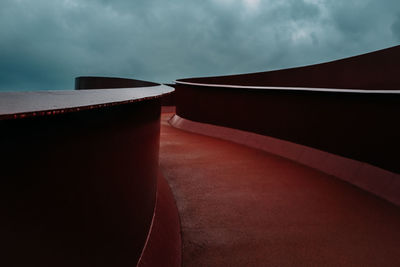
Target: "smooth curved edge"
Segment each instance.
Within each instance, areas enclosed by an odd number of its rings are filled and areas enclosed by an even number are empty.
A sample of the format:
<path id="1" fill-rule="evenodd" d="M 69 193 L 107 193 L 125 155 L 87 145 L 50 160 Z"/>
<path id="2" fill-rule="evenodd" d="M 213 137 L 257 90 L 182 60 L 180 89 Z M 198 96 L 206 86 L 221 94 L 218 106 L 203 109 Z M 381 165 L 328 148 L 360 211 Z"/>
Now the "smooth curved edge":
<path id="1" fill-rule="evenodd" d="M 0 92 L 0 120 L 25 118 L 28 117 L 47 116 L 93 109 L 108 107 L 142 101 L 150 99 L 160 98 L 171 93 L 175 90 L 169 86 L 161 85 L 156 86 L 135 88 L 124 88 L 119 90 L 111 89 L 87 90 L 46 91 L 24 92 Z"/>
<path id="2" fill-rule="evenodd" d="M 179 213 L 171 190 L 167 182 L 161 172 L 159 172 L 157 183 L 157 187 L 156 202 L 153 217 L 147 239 L 136 267 L 157 266 L 164 266 L 179 267 L 182 263 L 182 254 L 181 231 Z"/>
<path id="3" fill-rule="evenodd" d="M 358 54 L 352 56 L 335 59 L 324 62 L 317 63 L 298 66 L 285 68 L 281 69 L 275 69 L 267 71 L 252 72 L 239 74 L 233 74 L 217 76 L 208 76 L 189 78 L 184 78 L 179 80 L 183 80 L 196 79 L 221 78 L 225 78 L 224 79 L 232 77 L 241 76 L 245 76 L 249 75 L 258 74 L 275 73 L 288 70 L 290 71 L 293 70 L 304 69 L 310 67 L 318 67 L 323 66 L 334 63 L 339 63 L 346 62 L 350 60 L 354 60 L 362 58 L 365 58 L 366 56 L 375 55 L 379 53 L 390 51 L 397 48 L 398 47 L 400 47 L 400 45 L 395 45 L 397 46 L 390 46 L 385 48 L 367 52 Z"/>
<path id="4" fill-rule="evenodd" d="M 347 158 L 309 147 L 271 137 L 235 129 L 187 120 L 175 114 L 168 122 L 174 127 L 186 131 L 226 140 L 257 149 L 283 157 L 323 172 L 341 179 L 384 199 L 396 205 L 400 206 L 400 175 L 377 167 L 366 163 Z"/>
<path id="5" fill-rule="evenodd" d="M 331 61 L 308 65 L 267 71 L 219 76 L 197 77 L 180 79 L 177 81 L 188 82 L 193 82 L 203 84 L 223 84 L 249 86 L 270 86 L 314 88 L 332 88 L 370 90 L 399 90 L 400 86 L 397 70 L 400 66 L 398 59 L 400 55 L 400 45 L 392 47 Z"/>
<path id="6" fill-rule="evenodd" d="M 123 88 L 146 87 L 161 85 L 157 83 L 142 80 L 127 78 L 114 77 L 92 76 L 80 76 L 75 78 L 75 90 L 87 90 L 107 88 L 114 88 L 118 89 Z"/>
<path id="7" fill-rule="evenodd" d="M 324 92 L 346 93 L 350 93 L 381 94 L 400 94 L 400 90 L 373 90 L 351 89 L 345 89 L 323 88 L 317 88 L 295 87 L 290 87 L 268 86 L 252 86 L 236 85 L 218 84 L 196 83 L 191 82 L 187 82 L 176 80 L 175 83 L 177 84 L 197 86 L 204 87 L 229 88 L 241 89 L 260 90 L 275 90 L 298 91 Z"/>

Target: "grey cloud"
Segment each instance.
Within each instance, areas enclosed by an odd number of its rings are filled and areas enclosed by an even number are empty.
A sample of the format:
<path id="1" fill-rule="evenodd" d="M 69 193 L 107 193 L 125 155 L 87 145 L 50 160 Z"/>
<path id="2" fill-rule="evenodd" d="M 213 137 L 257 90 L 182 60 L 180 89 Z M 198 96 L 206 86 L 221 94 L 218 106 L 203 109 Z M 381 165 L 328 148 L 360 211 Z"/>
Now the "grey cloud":
<path id="1" fill-rule="evenodd" d="M 290 10 L 290 14 L 291 16 L 294 20 L 305 19 L 311 19 L 315 18 L 319 16 L 320 12 L 319 6 L 315 4 L 306 2 L 303 0 L 293 0 L 288 3 L 288 10 Z"/>
<path id="2" fill-rule="evenodd" d="M 145 0 L 141 1 L 119 0 L 112 1 L 100 0 L 17 0 L 1 0 L 0 5 L 0 90 L 72 89 L 74 76 L 86 75 L 122 76 L 161 82 L 169 82 L 184 77 L 228 74 L 261 71 L 308 64 L 345 57 L 394 45 L 400 40 L 400 5 L 397 0 L 378 1 L 368 0 L 349 1 L 341 0 L 260 0 L 258 8 L 246 7 L 244 0 Z"/>
<path id="3" fill-rule="evenodd" d="M 396 18 L 391 27 L 391 29 L 393 33 L 393 35 L 398 39 L 396 40 L 400 41 L 400 13 Z"/>

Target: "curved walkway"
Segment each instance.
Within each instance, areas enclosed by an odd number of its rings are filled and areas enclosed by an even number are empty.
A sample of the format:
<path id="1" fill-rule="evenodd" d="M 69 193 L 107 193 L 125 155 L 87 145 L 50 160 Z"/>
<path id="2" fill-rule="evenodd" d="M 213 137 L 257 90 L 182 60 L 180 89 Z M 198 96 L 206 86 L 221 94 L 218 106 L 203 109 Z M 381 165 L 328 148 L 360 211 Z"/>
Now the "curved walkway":
<path id="1" fill-rule="evenodd" d="M 379 266 L 400 266 L 400 209 L 392 204 L 373 196 L 333 177 L 296 163 L 274 155 L 225 141 L 182 131 L 171 127 L 167 121 L 173 114 L 162 114 L 160 157 L 161 169 L 173 191 L 181 217 L 183 245 L 183 266 Z"/>

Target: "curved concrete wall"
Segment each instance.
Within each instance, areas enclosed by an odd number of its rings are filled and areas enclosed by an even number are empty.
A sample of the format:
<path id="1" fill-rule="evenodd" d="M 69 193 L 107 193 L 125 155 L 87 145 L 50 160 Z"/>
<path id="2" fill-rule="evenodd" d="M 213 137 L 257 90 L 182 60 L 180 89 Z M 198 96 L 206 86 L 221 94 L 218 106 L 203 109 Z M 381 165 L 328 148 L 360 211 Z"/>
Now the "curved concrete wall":
<path id="1" fill-rule="evenodd" d="M 110 77 L 83 76 L 75 78 L 75 89 L 78 90 L 99 89 L 110 88 L 128 88 L 143 87 L 156 86 L 160 84 L 151 82 L 133 79 Z"/>
<path id="2" fill-rule="evenodd" d="M 396 122 L 400 114 L 400 94 L 369 94 L 334 92 L 271 90 L 256 90 L 193 86 L 184 84 L 176 84 L 176 112 L 180 117 L 194 121 L 234 128 L 281 139 L 308 146 L 356 160 L 363 161 L 390 171 L 400 173 L 400 165 L 398 159 L 398 151 L 400 151 L 400 128 Z"/>
<path id="3" fill-rule="evenodd" d="M 252 86 L 270 86 L 293 87 L 308 87 L 331 88 L 359 89 L 372 90 L 392 89 L 396 90 L 400 89 L 400 81 L 398 78 L 398 71 L 400 68 L 400 46 L 397 46 L 366 54 L 321 64 L 282 70 L 247 74 L 213 77 L 183 79 L 180 81 L 188 81 L 196 83 L 215 84 L 228 84 Z"/>
<path id="4" fill-rule="evenodd" d="M 29 93 L 3 93 L 2 98 L 15 102 L 0 111 L 1 180 L 0 185 L 2 218 L 0 224 L 2 256 L 0 262 L 1 266 L 135 266 L 139 261 L 154 221 L 157 190 L 159 141 L 160 121 L 160 97 L 171 90 L 166 87 L 160 86 L 150 89 L 102 90 Z M 167 224 L 167 231 L 180 226 Z"/>
<path id="5" fill-rule="evenodd" d="M 176 112 L 180 117 L 194 121 L 213 124 L 248 131 L 293 142 L 371 164 L 393 172 L 400 173 L 400 165 L 398 159 L 398 151 L 400 151 L 400 128 L 396 122 L 400 114 L 400 81 L 397 74 L 399 68 L 400 46 L 332 62 L 298 68 L 267 72 L 227 76 L 184 79 L 176 81 Z M 333 90 L 315 88 L 340 88 Z M 350 89 L 357 88 L 362 90 Z"/>
<path id="6" fill-rule="evenodd" d="M 399 181 L 400 167 L 398 156 L 400 149 L 400 129 L 397 122 L 400 112 L 400 82 L 396 75 L 399 67 L 400 46 L 371 53 L 327 63 L 299 68 L 260 73 L 226 76 L 184 79 L 176 81 L 176 117 L 169 122 L 174 126 L 183 129 L 229 140 L 251 146 L 286 157 L 338 177 L 368 191 L 399 205 L 400 179 Z"/>
<path id="7" fill-rule="evenodd" d="M 7 245 L 1 249 L 8 253 L 0 261 L 5 266 L 124 266 L 136 264 L 142 250 L 152 218 L 155 199 L 158 164 L 159 118 L 159 102 L 155 100 L 123 106 L 114 107 L 104 110 L 93 110 L 50 117 L 39 117 L 1 122 L 0 145 L 2 149 L 2 177 L 1 181 L 2 209 L 2 229 L 8 230 L 2 237 L 2 243 Z"/>

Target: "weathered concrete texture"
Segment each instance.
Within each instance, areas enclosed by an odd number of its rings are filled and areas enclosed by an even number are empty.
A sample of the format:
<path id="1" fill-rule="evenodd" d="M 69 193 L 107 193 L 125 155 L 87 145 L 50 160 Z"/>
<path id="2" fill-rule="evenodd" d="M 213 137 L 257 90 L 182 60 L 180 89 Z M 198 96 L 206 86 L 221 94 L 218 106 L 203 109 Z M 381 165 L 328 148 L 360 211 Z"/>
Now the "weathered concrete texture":
<path id="1" fill-rule="evenodd" d="M 312 169 L 274 155 L 221 140 L 190 133 L 173 128 L 166 122 L 172 114 L 164 114 L 162 121 L 160 157 L 161 168 L 172 189 L 176 199 L 181 218 L 183 241 L 183 266 L 400 266 L 400 209 L 389 203 L 335 178 Z"/>

